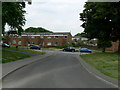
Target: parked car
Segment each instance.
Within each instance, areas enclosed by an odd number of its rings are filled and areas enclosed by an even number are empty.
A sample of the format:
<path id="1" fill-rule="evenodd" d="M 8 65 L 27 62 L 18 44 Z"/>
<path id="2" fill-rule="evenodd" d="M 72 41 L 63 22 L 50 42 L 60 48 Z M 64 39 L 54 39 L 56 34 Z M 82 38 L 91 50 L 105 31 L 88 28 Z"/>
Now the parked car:
<path id="1" fill-rule="evenodd" d="M 62 50 L 65 51 L 75 52 L 75 48 L 73 47 L 67 47 Z"/>
<path id="2" fill-rule="evenodd" d="M 3 42 L 2 47 L 6 47 L 10 48 L 10 45 L 6 43 L 4 43 Z"/>
<path id="3" fill-rule="evenodd" d="M 80 52 L 85 52 L 92 53 L 92 50 L 86 48 L 82 48 L 81 47 Z"/>
<path id="4" fill-rule="evenodd" d="M 40 51 L 41 47 L 37 45 L 33 46 L 31 46 L 30 49 L 39 49 Z"/>

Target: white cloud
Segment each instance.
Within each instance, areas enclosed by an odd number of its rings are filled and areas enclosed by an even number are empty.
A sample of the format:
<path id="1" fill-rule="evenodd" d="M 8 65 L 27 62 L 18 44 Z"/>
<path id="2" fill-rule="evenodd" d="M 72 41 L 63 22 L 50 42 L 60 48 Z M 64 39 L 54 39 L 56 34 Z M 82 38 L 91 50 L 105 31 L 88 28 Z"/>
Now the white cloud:
<path id="1" fill-rule="evenodd" d="M 73 35 L 75 34 L 84 31 L 82 30 L 84 29 L 79 26 L 83 23 L 79 20 L 79 13 L 82 12 L 85 0 L 33 0 L 32 5 L 27 5 L 26 12 L 27 10 L 26 19 L 27 19 L 26 23 L 25 28 L 32 27 L 43 27 L 50 30 L 54 31 L 55 32 L 60 31 L 62 32 L 67 31 L 69 32 L 70 30 Z"/>

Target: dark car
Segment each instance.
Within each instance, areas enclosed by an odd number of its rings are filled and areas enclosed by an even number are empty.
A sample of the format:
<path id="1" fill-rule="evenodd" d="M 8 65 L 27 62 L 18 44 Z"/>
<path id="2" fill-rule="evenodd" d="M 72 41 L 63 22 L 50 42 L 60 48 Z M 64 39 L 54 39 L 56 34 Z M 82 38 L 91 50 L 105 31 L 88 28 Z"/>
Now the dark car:
<path id="1" fill-rule="evenodd" d="M 6 43 L 4 43 L 3 42 L 2 47 L 6 47 L 10 48 L 10 45 Z"/>
<path id="2" fill-rule="evenodd" d="M 75 52 L 75 48 L 73 47 L 67 47 L 62 50 L 65 51 Z"/>
<path id="3" fill-rule="evenodd" d="M 81 47 L 80 52 L 85 52 L 92 53 L 92 50 L 90 50 L 86 48 L 82 48 Z"/>
<path id="4" fill-rule="evenodd" d="M 40 51 L 41 47 L 37 45 L 33 46 L 31 46 L 30 49 L 39 49 Z"/>

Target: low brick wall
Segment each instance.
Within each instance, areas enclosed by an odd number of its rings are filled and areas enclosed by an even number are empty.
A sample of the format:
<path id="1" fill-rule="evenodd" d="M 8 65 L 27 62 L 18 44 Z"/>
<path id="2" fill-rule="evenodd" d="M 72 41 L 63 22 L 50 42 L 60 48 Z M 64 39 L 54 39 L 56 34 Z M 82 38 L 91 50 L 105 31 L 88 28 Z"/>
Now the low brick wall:
<path id="1" fill-rule="evenodd" d="M 106 48 L 106 50 L 110 50 L 114 52 L 118 51 L 119 43 L 120 41 L 115 41 L 117 42 L 112 42 L 112 47 L 108 48 Z"/>

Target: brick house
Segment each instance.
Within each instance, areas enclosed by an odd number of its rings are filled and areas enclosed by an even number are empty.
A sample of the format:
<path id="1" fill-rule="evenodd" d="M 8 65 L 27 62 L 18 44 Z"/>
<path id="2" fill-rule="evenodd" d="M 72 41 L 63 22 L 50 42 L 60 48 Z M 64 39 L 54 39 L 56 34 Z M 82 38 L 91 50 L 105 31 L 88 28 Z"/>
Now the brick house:
<path id="1" fill-rule="evenodd" d="M 60 46 L 67 44 L 72 42 L 72 36 L 70 32 L 55 33 L 29 33 L 23 32 L 21 36 L 19 36 L 16 34 L 12 35 L 14 34 L 12 34 L 8 36 L 6 36 L 7 39 L 9 44 L 12 45 L 20 45 L 27 46 L 28 44 L 32 44 L 39 45 L 43 47 L 47 47 Z"/>
<path id="2" fill-rule="evenodd" d="M 110 50 L 114 52 L 118 51 L 119 46 L 120 42 L 120 41 L 115 41 L 117 42 L 112 42 L 112 46 L 110 48 L 106 48 L 106 50 Z"/>

